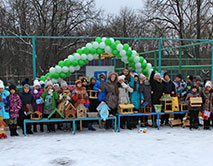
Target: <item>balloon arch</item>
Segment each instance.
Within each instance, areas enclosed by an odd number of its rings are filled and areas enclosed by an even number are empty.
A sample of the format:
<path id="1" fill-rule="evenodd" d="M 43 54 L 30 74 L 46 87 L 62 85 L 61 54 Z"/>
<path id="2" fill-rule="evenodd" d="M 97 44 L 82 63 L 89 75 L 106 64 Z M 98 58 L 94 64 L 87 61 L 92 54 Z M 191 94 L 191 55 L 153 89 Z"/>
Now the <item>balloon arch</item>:
<path id="1" fill-rule="evenodd" d="M 74 72 L 80 70 L 80 66 L 81 67 L 87 64 L 98 57 L 98 55 L 105 53 L 111 54 L 121 59 L 121 61 L 128 65 L 131 69 L 135 70 L 138 74 L 142 73 L 146 76 L 149 77 L 149 76 L 153 70 L 152 65 L 149 63 L 141 56 L 127 44 L 123 44 L 118 40 L 115 41 L 113 38 L 108 38 L 102 37 L 104 38 L 97 37 L 93 42 L 85 44 L 87 45 L 81 49 L 77 49 L 76 53 L 74 53 L 64 60 L 59 61 L 57 65 L 55 67 L 51 67 L 46 75 L 40 77 L 40 80 L 45 81 L 46 81 L 48 77 L 54 82 L 57 82 L 68 77 Z"/>

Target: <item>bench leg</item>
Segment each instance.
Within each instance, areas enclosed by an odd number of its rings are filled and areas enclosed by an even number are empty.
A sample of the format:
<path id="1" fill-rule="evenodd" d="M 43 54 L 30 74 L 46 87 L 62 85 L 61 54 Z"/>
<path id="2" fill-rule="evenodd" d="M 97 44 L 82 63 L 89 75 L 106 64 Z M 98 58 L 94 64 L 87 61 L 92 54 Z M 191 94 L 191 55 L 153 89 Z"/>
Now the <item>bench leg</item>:
<path id="1" fill-rule="evenodd" d="M 82 120 L 80 120 L 80 131 L 82 131 Z"/>
<path id="2" fill-rule="evenodd" d="M 24 136 L 26 136 L 26 122 L 24 120 Z"/>
<path id="3" fill-rule="evenodd" d="M 114 129 L 115 133 L 117 130 L 117 118 L 115 117 L 114 122 L 115 123 L 114 126 L 115 124 Z"/>
<path id="4" fill-rule="evenodd" d="M 158 130 L 160 129 L 160 116 L 158 112 L 157 116 L 157 120 Z"/>
<path id="5" fill-rule="evenodd" d="M 103 128 L 102 124 L 102 120 L 98 120 L 99 126 L 99 128 Z"/>
<path id="6" fill-rule="evenodd" d="M 73 135 L 75 135 L 75 120 L 73 120 Z"/>
<path id="7" fill-rule="evenodd" d="M 120 116 L 118 114 L 118 132 L 120 132 Z"/>

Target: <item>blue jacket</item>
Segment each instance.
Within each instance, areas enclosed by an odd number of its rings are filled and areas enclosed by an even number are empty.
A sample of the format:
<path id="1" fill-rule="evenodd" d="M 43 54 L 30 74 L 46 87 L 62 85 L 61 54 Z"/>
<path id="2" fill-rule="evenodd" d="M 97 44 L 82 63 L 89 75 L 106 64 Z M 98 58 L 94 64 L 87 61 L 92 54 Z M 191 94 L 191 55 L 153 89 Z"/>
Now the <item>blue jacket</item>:
<path id="1" fill-rule="evenodd" d="M 10 119 L 9 112 L 5 110 L 5 108 L 7 104 L 7 99 L 6 101 L 7 95 L 8 97 L 10 93 L 8 92 L 10 91 L 5 90 L 1 93 L 0 94 L 1 98 L 0 107 L 0 116 L 3 116 L 3 119 Z"/>
<path id="2" fill-rule="evenodd" d="M 144 100 L 144 97 L 142 91 L 140 94 L 139 89 L 139 81 L 137 81 L 136 86 L 136 91 L 131 92 L 133 93 L 130 94 L 131 102 L 135 107 L 133 108 L 135 109 L 140 109 L 141 107 L 141 100 Z M 134 79 L 135 78 L 130 78 L 130 82 L 129 84 L 131 88 L 133 88 L 134 91 Z"/>
<path id="3" fill-rule="evenodd" d="M 97 91 L 98 91 L 98 101 L 105 101 L 106 97 L 106 90 L 102 90 L 102 92 L 99 92 L 101 81 L 99 80 L 98 79 L 93 89 Z M 105 79 L 104 84 L 107 82 Z"/>

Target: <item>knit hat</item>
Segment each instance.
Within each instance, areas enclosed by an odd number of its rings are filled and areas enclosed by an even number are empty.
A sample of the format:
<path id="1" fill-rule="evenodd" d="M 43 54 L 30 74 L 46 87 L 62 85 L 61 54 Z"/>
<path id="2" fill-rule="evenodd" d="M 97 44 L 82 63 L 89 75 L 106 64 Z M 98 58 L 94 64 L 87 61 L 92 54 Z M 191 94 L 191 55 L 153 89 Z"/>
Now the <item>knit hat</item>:
<path id="1" fill-rule="evenodd" d="M 53 87 L 58 86 L 59 88 L 59 84 L 55 83 L 54 85 L 53 83 Z"/>
<path id="2" fill-rule="evenodd" d="M 104 76 L 106 79 L 106 77 L 105 73 L 102 73 L 98 76 L 101 77 L 99 76 Z"/>
<path id="3" fill-rule="evenodd" d="M 14 85 L 10 85 L 9 87 L 9 91 L 13 89 L 14 90 L 16 90 L 16 86 Z"/>
<path id="4" fill-rule="evenodd" d="M 145 74 L 144 76 L 141 72 L 140 76 L 140 80 L 141 79 L 145 78 Z"/>
<path id="5" fill-rule="evenodd" d="M 46 87 L 49 86 L 53 86 L 52 81 L 50 80 L 46 82 Z"/>
<path id="6" fill-rule="evenodd" d="M 212 85 L 210 81 L 209 81 L 205 84 L 205 89 L 208 85 L 211 89 L 212 87 Z"/>
<path id="7" fill-rule="evenodd" d="M 197 89 L 197 87 L 193 85 L 191 88 L 191 90 L 195 88 Z"/>
<path id="8" fill-rule="evenodd" d="M 61 87 L 64 88 L 62 87 L 67 87 L 68 85 L 66 81 L 62 80 L 60 83 Z"/>
<path id="9" fill-rule="evenodd" d="M 175 76 L 179 78 L 182 79 L 182 75 L 181 74 L 179 74 L 177 75 Z"/>
<path id="10" fill-rule="evenodd" d="M 139 77 L 137 73 L 134 73 L 134 77 Z"/>
<path id="11" fill-rule="evenodd" d="M 29 84 L 29 78 L 25 78 L 24 82 L 23 80 L 21 84 L 24 86 L 25 84 Z"/>
<path id="12" fill-rule="evenodd" d="M 166 71 L 163 76 L 165 79 L 166 74 L 167 75 L 169 76 L 169 75 Z"/>
<path id="13" fill-rule="evenodd" d="M 5 88 L 4 83 L 1 79 L 0 82 L 0 88 L 4 88 L 3 89 Z"/>
<path id="14" fill-rule="evenodd" d="M 189 75 L 188 74 L 187 79 L 191 79 L 189 80 L 193 81 L 193 76 Z"/>
<path id="15" fill-rule="evenodd" d="M 122 75 L 118 77 L 118 81 L 123 80 L 127 77 L 124 75 Z"/>
<path id="16" fill-rule="evenodd" d="M 82 78 L 81 80 L 83 84 L 83 82 L 88 82 L 86 78 Z"/>
<path id="17" fill-rule="evenodd" d="M 196 81 L 201 81 L 201 77 L 199 76 L 197 76 L 196 79 Z"/>
<path id="18" fill-rule="evenodd" d="M 96 77 L 91 77 L 90 79 L 90 83 L 92 80 L 96 80 Z"/>
<path id="19" fill-rule="evenodd" d="M 37 86 L 41 87 L 40 82 L 38 80 L 34 80 L 34 84 L 33 85 L 34 87 Z"/>
<path id="20" fill-rule="evenodd" d="M 41 84 L 39 85 L 45 85 L 45 82 L 41 80 L 39 83 Z"/>
<path id="21" fill-rule="evenodd" d="M 159 73 L 155 73 L 154 77 L 159 76 L 161 77 L 161 74 Z"/>
<path id="22" fill-rule="evenodd" d="M 25 88 L 30 88 L 30 85 L 29 84 L 25 84 L 24 87 Z"/>
<path id="23" fill-rule="evenodd" d="M 76 80 L 75 83 L 76 85 L 80 83 L 82 83 L 82 81 L 80 80 Z"/>

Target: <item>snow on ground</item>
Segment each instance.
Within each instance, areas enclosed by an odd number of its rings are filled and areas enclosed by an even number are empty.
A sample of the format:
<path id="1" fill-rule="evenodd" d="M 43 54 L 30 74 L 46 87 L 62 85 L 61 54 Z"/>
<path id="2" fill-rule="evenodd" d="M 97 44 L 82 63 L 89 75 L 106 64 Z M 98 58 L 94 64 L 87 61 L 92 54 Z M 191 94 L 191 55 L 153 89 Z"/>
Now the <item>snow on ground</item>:
<path id="1" fill-rule="evenodd" d="M 22 134 L 18 137 L 8 137 L 8 139 L 0 140 L 0 164 L 6 166 L 91 166 L 131 166 L 168 166 L 200 166 L 204 164 L 206 166 L 212 166 L 213 160 L 213 130 L 210 131 L 198 130 L 191 131 L 187 128 L 179 128 L 161 127 L 161 129 L 149 128 L 147 133 L 137 133 L 137 130 L 123 130 L 119 133 L 116 133 L 111 130 L 99 129 L 94 132 L 85 129 L 81 132 L 76 132 L 76 136 L 69 132 L 58 131 L 55 133 L 39 133 L 32 135 L 27 135 L 25 138 Z"/>

